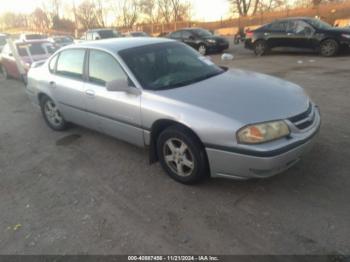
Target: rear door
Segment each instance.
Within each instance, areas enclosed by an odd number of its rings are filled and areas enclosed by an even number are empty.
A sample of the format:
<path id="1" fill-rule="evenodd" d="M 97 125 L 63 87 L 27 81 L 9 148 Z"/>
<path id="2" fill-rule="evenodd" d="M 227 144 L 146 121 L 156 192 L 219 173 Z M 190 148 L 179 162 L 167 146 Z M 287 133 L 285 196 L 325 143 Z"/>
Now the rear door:
<path id="1" fill-rule="evenodd" d="M 53 95 L 53 99 L 57 102 L 61 112 L 66 120 L 85 126 L 89 126 L 87 119 L 84 102 L 84 81 L 83 72 L 86 50 L 84 49 L 68 49 L 68 50 L 61 51 L 57 57 L 57 65 L 52 65 L 55 61 L 56 57 L 53 57 L 50 61 L 50 67 L 55 67 L 55 70 L 51 73 L 47 83 Z"/>
<path id="2" fill-rule="evenodd" d="M 277 21 L 273 23 L 272 23 L 268 26 L 266 31 L 264 33 L 264 38 L 267 40 L 270 47 L 284 47 L 289 46 L 289 36 L 287 31 L 288 25 L 288 21 Z"/>
<path id="3" fill-rule="evenodd" d="M 140 146 L 144 146 L 143 131 L 141 127 L 141 117 L 140 108 L 141 96 L 124 92 L 110 91 L 106 90 L 106 83 L 119 79 L 129 79 L 127 75 L 115 57 L 109 53 L 98 50 L 90 50 L 87 65 L 88 80 L 84 86 L 84 98 L 89 121 L 95 128 L 107 134 L 136 145 Z"/>

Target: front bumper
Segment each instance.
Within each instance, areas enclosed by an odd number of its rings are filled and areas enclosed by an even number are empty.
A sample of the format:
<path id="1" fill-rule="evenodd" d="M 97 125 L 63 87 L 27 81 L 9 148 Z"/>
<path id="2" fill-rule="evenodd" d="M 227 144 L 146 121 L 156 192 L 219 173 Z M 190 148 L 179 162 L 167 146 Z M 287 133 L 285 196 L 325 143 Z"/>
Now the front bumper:
<path id="1" fill-rule="evenodd" d="M 264 152 L 263 154 L 260 152 L 255 152 L 258 154 L 250 153 L 244 153 L 225 150 L 220 148 L 206 147 L 206 151 L 209 161 L 211 176 L 214 177 L 222 177 L 235 179 L 264 178 L 270 177 L 286 170 L 291 167 L 299 161 L 303 154 L 310 150 L 314 142 L 320 127 L 320 117 L 317 113 L 317 117 L 313 126 L 308 134 L 308 136 L 303 139 L 273 151 Z"/>

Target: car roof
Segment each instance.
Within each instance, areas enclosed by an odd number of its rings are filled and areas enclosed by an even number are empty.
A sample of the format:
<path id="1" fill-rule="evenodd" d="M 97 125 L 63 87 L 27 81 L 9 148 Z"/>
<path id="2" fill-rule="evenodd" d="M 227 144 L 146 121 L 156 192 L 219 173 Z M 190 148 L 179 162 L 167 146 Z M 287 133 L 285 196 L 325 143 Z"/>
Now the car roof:
<path id="1" fill-rule="evenodd" d="M 274 21 L 286 21 L 301 20 L 312 20 L 316 18 L 308 17 L 290 17 L 286 18 L 277 19 Z"/>
<path id="2" fill-rule="evenodd" d="M 90 29 L 86 31 L 88 32 L 92 32 L 107 31 L 114 31 L 114 29 L 108 28 L 97 28 L 95 29 Z"/>
<path id="3" fill-rule="evenodd" d="M 161 43 L 174 42 L 174 40 L 163 38 L 154 38 L 150 37 L 138 38 L 134 38 L 127 37 L 123 38 L 115 38 L 102 40 L 85 42 L 76 44 L 73 46 L 69 46 L 62 49 L 79 48 L 79 47 L 88 48 L 92 48 L 103 49 L 116 53 L 122 50 L 137 47 L 148 45 Z"/>
<path id="4" fill-rule="evenodd" d="M 31 40 L 27 40 L 23 41 L 21 40 L 17 40 L 16 39 L 15 44 L 24 44 L 39 43 L 50 43 L 51 45 L 51 42 L 46 39 L 33 39 Z"/>

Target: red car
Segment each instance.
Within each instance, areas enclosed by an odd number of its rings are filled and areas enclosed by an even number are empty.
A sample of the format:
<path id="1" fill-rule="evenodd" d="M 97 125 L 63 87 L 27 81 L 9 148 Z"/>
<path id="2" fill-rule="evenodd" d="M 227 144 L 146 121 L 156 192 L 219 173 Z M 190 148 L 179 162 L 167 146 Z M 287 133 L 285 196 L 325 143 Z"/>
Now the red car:
<path id="1" fill-rule="evenodd" d="M 33 40 L 24 42 L 20 41 L 15 42 L 16 49 L 19 56 L 21 60 L 20 62 L 23 66 L 26 72 L 26 74 L 30 67 L 33 62 L 38 61 L 45 60 L 51 56 L 56 50 L 55 46 L 50 42 L 46 40 Z M 3 78 L 12 77 L 18 79 L 22 79 L 19 71 L 14 57 L 8 44 L 6 44 L 3 49 L 1 53 L 0 59 L 0 63 L 1 71 Z"/>

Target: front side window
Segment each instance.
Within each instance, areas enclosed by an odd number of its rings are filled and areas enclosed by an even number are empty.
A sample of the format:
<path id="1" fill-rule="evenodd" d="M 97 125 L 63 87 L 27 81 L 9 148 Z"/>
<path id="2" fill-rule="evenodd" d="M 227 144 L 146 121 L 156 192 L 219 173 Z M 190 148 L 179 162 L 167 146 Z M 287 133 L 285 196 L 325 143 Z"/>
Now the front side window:
<path id="1" fill-rule="evenodd" d="M 128 49 L 119 52 L 119 54 L 141 84 L 145 89 L 156 90 L 161 90 L 179 87 L 204 80 L 224 72 L 224 70 L 217 66 L 209 60 L 201 55 L 191 48 L 181 43 L 175 42 L 170 42 L 166 43 L 156 44 Z"/>
<path id="2" fill-rule="evenodd" d="M 201 37 L 210 37 L 214 35 L 209 31 L 204 29 L 196 29 L 192 31 L 198 36 Z"/>
<path id="3" fill-rule="evenodd" d="M 93 83 L 98 85 L 105 86 L 109 82 L 114 80 L 123 79 L 128 79 L 125 73 L 119 64 L 114 57 L 107 53 L 101 51 L 91 50 L 89 58 L 89 81 Z"/>
<path id="4" fill-rule="evenodd" d="M 309 35 L 314 31 L 312 27 L 308 24 L 303 21 L 296 21 L 294 26 L 294 30 L 295 34 L 302 35 Z"/>
<path id="5" fill-rule="evenodd" d="M 188 31 L 183 31 L 182 36 L 184 39 L 190 39 L 192 35 L 192 33 Z"/>
<path id="6" fill-rule="evenodd" d="M 83 69 L 85 53 L 85 50 L 81 49 L 69 49 L 71 50 L 66 50 L 61 52 L 58 60 L 57 65 L 56 73 L 62 75 L 75 78 L 79 78 L 81 79 L 83 75 Z"/>

